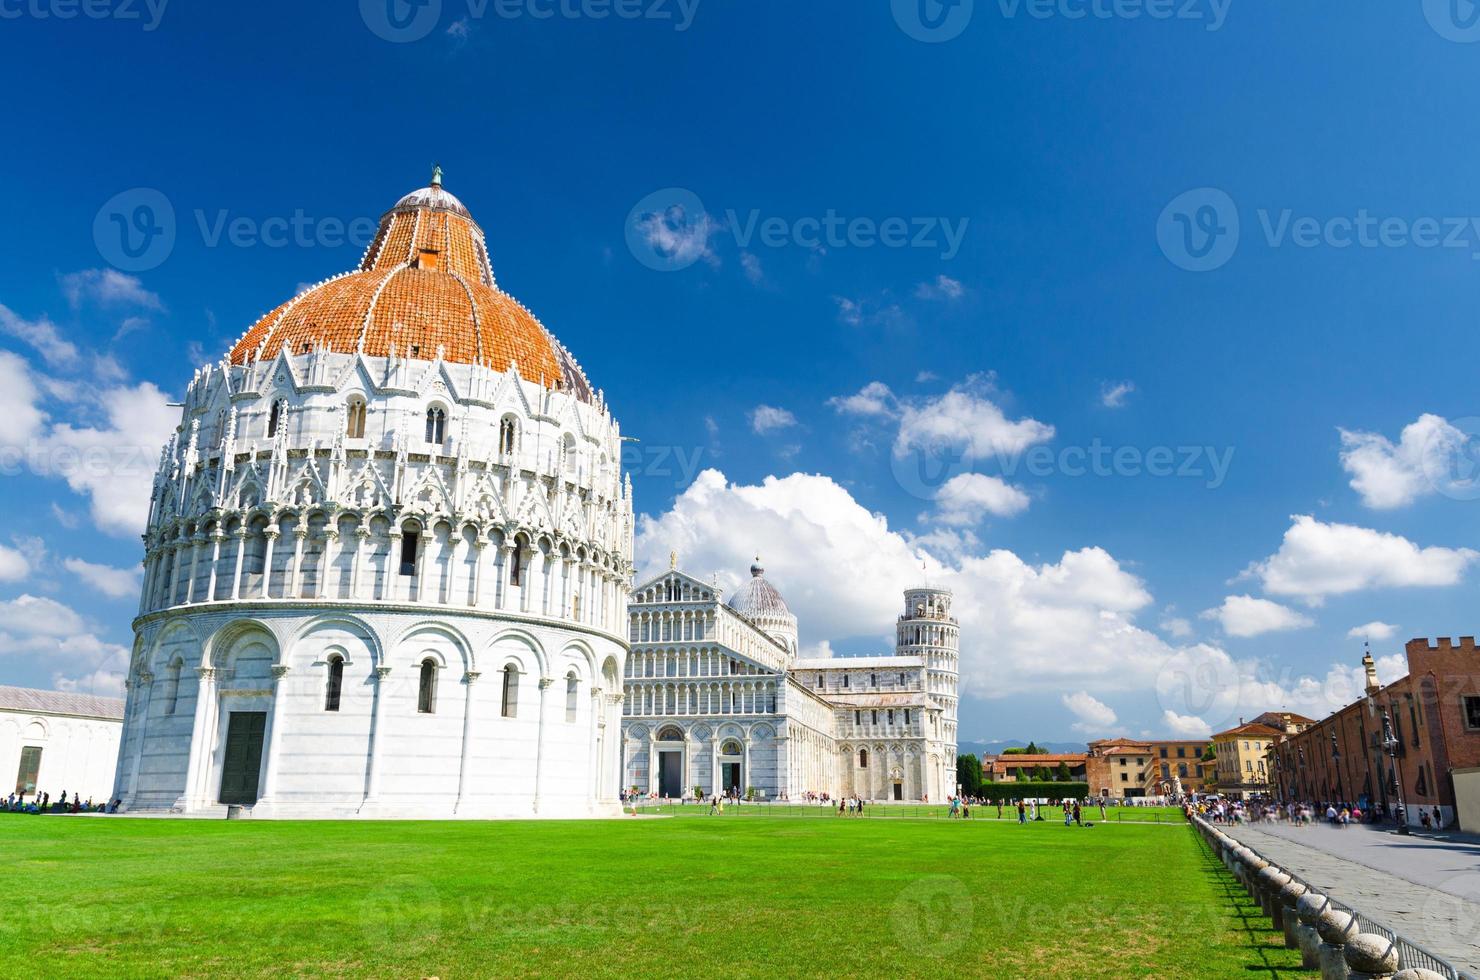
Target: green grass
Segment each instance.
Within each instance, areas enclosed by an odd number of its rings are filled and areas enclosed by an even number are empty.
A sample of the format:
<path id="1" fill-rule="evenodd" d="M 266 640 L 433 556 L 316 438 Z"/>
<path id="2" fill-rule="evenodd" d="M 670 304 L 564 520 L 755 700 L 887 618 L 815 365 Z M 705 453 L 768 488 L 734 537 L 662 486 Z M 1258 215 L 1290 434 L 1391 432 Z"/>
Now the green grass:
<path id="1" fill-rule="evenodd" d="M 6 898 L 0 917 L 0 975 L 116 976 L 317 974 L 455 978 L 473 975 L 732 975 L 1077 977 L 1298 977 L 1298 955 L 1286 950 L 1189 827 L 1126 824 L 1086 828 L 934 819 L 734 819 L 732 810 L 723 817 L 579 822 L 416 823 L 207 821 L 5 816 L 0 821 Z"/>
<path id="2" fill-rule="evenodd" d="M 748 817 L 820 817 L 837 818 L 837 804 L 827 805 L 770 802 L 745 803 L 738 807 L 727 803 L 724 815 Z M 948 819 L 948 806 L 936 804 L 888 803 L 865 805 L 865 817 L 871 819 L 909 818 L 914 819 Z M 1187 823 L 1180 807 L 1107 807 L 1106 822 Z M 640 813 L 670 816 L 695 816 L 708 814 L 709 804 L 644 802 L 640 804 Z M 972 819 L 998 819 L 998 811 L 995 803 L 971 808 Z M 1040 814 L 1044 819 L 1062 822 L 1063 810 L 1056 806 L 1039 807 Z M 1097 806 L 1082 807 L 1082 821 L 1101 823 Z M 1004 803 L 1000 820 L 1016 820 L 1015 807 Z"/>

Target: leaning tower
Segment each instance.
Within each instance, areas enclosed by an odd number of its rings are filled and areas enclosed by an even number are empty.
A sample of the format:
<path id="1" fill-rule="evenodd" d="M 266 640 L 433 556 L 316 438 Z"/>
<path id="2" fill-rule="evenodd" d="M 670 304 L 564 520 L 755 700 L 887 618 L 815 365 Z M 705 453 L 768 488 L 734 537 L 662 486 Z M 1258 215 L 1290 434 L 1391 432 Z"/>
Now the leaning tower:
<path id="1" fill-rule="evenodd" d="M 951 614 L 952 593 L 947 589 L 918 587 L 905 591 L 905 611 L 898 619 L 896 653 L 900 656 L 919 656 L 923 665 L 925 691 L 933 703 L 940 708 L 938 730 L 926 731 L 931 753 L 938 768 L 932 780 L 937 785 L 937 799 L 956 792 L 957 716 L 959 665 L 959 623 Z"/>

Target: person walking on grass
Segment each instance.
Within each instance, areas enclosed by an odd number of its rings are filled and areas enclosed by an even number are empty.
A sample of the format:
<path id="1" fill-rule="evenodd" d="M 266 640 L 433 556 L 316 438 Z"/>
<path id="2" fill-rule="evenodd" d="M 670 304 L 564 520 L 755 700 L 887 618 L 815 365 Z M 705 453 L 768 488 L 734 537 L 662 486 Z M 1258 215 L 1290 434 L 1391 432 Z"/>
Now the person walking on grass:
<path id="1" fill-rule="evenodd" d="M 1025 825 L 1027 820 L 1026 804 L 1020 799 L 1017 804 L 1018 818 L 1019 825 Z"/>

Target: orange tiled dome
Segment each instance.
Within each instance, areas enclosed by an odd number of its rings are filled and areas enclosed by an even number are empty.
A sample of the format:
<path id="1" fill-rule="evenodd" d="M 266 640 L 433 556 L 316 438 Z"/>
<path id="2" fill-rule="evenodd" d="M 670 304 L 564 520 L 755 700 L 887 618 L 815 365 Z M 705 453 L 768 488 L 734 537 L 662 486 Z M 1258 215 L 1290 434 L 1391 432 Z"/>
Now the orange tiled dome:
<path id="1" fill-rule="evenodd" d="M 321 283 L 277 307 L 248 329 L 229 354 L 233 364 L 276 357 L 280 350 L 299 355 L 325 343 L 337 352 L 360 352 L 381 358 L 392 354 L 432 361 L 440 350 L 448 362 L 485 365 L 506 372 L 515 361 L 522 377 L 566 390 L 589 402 L 592 390 L 580 367 L 531 312 L 496 286 L 481 229 L 458 199 L 442 188 L 439 168 L 430 186 L 408 194 L 386 213 L 358 269 Z"/>

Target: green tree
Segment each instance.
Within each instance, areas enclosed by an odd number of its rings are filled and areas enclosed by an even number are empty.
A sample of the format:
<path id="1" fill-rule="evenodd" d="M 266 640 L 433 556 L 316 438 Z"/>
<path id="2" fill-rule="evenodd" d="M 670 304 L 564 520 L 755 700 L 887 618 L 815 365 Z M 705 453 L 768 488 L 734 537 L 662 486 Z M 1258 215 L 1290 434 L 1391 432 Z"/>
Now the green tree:
<path id="1" fill-rule="evenodd" d="M 1043 766 L 1035 766 L 1033 770 L 1033 780 L 1036 782 L 1044 782 L 1048 780 L 1047 772 Z"/>
<path id="2" fill-rule="evenodd" d="M 983 780 L 981 762 L 975 754 L 958 755 L 957 766 L 957 782 L 961 788 L 961 794 L 968 796 L 978 796 Z"/>
<path id="3" fill-rule="evenodd" d="M 1067 763 L 1061 762 L 1058 767 L 1054 778 L 1056 781 L 1067 782 L 1071 780 L 1071 773 Z"/>

